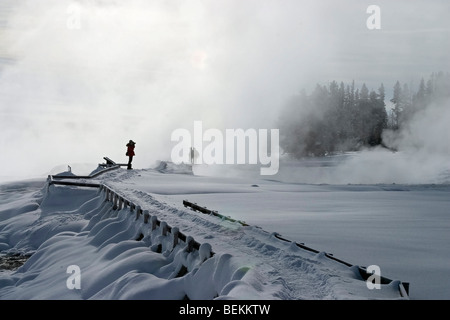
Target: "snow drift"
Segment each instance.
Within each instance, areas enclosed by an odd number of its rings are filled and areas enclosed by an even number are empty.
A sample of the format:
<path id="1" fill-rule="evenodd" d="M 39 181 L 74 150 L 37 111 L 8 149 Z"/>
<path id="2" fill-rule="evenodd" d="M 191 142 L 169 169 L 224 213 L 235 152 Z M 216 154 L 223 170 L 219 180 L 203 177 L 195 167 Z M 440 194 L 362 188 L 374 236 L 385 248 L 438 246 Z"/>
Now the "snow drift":
<path id="1" fill-rule="evenodd" d="M 185 175 L 161 173 L 157 170 L 124 170 L 120 169 L 104 173 L 96 182 L 110 185 L 148 213 L 147 219 L 128 206 L 117 207 L 110 201 L 105 201 L 105 192 L 99 189 L 74 186 L 47 185 L 37 190 L 26 189 L 21 193 L 2 194 L 7 201 L 0 203 L 0 244 L 3 254 L 16 253 L 31 255 L 24 265 L 13 271 L 0 272 L 0 299 L 158 299 L 173 300 L 251 299 L 282 300 L 305 299 L 401 299 L 398 280 L 382 284 L 383 290 L 369 290 L 357 266 L 348 266 L 326 257 L 325 252 L 316 253 L 303 250 L 291 242 L 285 242 L 256 226 L 246 226 L 209 215 L 202 215 L 182 207 L 169 204 L 160 196 L 146 192 L 134 178 L 157 187 L 158 181 L 174 179 L 181 184 Z M 169 225 L 201 243 L 198 250 L 190 250 L 186 241 L 174 241 L 174 237 L 163 230 Z M 153 229 L 149 217 L 157 216 L 161 223 Z"/>
<path id="2" fill-rule="evenodd" d="M 229 254 L 219 254 L 208 262 L 202 263 L 209 244 L 203 244 L 199 251 L 187 252 L 182 245 L 172 249 L 171 238 L 162 236 L 159 228 L 152 231 L 144 226 L 143 219 L 135 221 L 135 215 L 130 213 L 129 209 L 114 211 L 109 203 L 96 191 L 70 187 L 50 186 L 43 196 L 39 206 L 26 206 L 16 212 L 15 221 L 22 220 L 8 236 L 3 235 L 1 244 L 4 250 L 8 247 L 27 253 L 34 252 L 30 259 L 12 275 L 0 278 L 1 296 L 5 299 L 180 299 L 211 299 L 217 297 L 230 282 L 236 281 L 240 284 L 228 285 L 226 292 L 232 296 L 233 287 L 242 287 L 250 296 L 259 297 L 255 290 L 243 280 L 248 272 L 237 265 Z M 69 290 L 66 281 L 69 277 L 67 267 L 77 265 L 82 271 L 81 284 L 83 290 Z M 186 276 L 180 277 L 183 267 L 188 272 Z M 136 241 L 137 237 L 144 232 L 143 239 Z M 6 229 L 2 223 L 2 235 Z M 52 290 L 41 290 L 45 286 Z"/>

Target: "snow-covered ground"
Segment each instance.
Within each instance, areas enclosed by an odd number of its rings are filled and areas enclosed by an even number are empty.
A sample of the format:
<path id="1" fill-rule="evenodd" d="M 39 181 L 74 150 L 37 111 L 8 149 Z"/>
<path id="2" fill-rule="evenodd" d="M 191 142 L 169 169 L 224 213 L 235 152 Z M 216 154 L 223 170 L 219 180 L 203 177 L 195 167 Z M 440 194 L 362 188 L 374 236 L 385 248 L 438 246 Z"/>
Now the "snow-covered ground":
<path id="1" fill-rule="evenodd" d="M 401 299 L 397 281 L 410 283 L 410 299 L 450 299 L 449 279 L 445 276 L 450 264 L 450 254 L 448 246 L 450 221 L 448 215 L 450 187 L 446 184 L 401 185 L 395 184 L 308 184 L 277 180 L 250 174 L 245 167 L 236 175 L 225 176 L 212 167 L 194 166 L 193 172 L 186 166 L 174 166 L 169 164 L 134 170 L 116 169 L 88 181 L 104 184 L 159 219 L 201 244 L 199 251 L 187 252 L 185 243 L 181 240 L 174 248 L 172 235 L 163 236 L 160 226 L 153 231 L 141 215 L 138 219 L 128 208 L 113 210 L 111 202 L 105 202 L 105 193 L 95 188 L 54 185 L 47 188 L 43 180 L 20 181 L 2 184 L 0 198 L 0 249 L 2 254 L 17 253 L 32 254 L 31 258 L 16 271 L 0 271 L 0 299 L 223 299 Z M 359 273 L 357 266 L 378 265 L 382 276 L 395 280 L 379 289 L 370 289 Z M 188 200 L 218 211 L 222 215 L 246 222 L 249 226 L 193 211 L 183 206 L 183 200 Z M 301 249 L 293 243 L 302 243 L 320 252 L 316 253 Z M 337 258 L 354 266 L 350 267 L 327 257 L 324 253 L 331 253 Z M 276 233 L 292 242 L 277 240 Z M 316 165 L 307 165 L 310 174 Z M 331 167 L 322 161 L 321 169 Z M 208 259 L 210 249 L 215 253 Z"/>

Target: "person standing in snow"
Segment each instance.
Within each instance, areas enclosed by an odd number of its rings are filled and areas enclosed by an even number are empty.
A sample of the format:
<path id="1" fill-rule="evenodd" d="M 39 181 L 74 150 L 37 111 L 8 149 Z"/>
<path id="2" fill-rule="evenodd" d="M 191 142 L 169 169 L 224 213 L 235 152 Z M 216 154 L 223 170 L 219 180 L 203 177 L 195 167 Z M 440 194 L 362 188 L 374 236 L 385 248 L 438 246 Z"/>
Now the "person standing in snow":
<path id="1" fill-rule="evenodd" d="M 126 146 L 127 148 L 126 156 L 130 157 L 129 158 L 128 165 L 127 169 L 132 169 L 131 162 L 132 164 L 133 157 L 135 154 L 134 150 L 135 146 L 136 143 L 132 140 L 129 140 L 129 141 Z"/>
<path id="2" fill-rule="evenodd" d="M 195 150 L 192 146 L 190 149 L 190 158 L 191 164 L 194 164 L 195 156 Z"/>

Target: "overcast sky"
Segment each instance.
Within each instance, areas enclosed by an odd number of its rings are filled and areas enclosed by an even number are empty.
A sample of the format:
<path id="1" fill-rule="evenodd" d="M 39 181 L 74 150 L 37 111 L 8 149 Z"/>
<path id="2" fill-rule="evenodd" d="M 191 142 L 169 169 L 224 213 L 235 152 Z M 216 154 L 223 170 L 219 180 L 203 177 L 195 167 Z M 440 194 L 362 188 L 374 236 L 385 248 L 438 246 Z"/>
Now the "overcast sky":
<path id="1" fill-rule="evenodd" d="M 450 47 L 450 2 L 446 0 L 417 1 L 403 0 L 390 1 L 336 0 L 307 1 L 297 0 L 170 0 L 164 1 L 142 0 L 85 0 L 75 1 L 53 0 L 1 0 L 0 5 L 0 142 L 0 177 L 8 176 L 18 170 L 25 174 L 44 173 L 57 165 L 84 162 L 98 164 L 105 155 L 119 162 L 125 162 L 125 144 L 130 138 L 137 142 L 135 167 L 150 167 L 155 160 L 169 158 L 171 146 L 170 133 L 177 128 L 193 129 L 193 120 L 203 121 L 204 128 L 274 128 L 279 110 L 291 95 L 303 89 L 312 90 L 317 83 L 326 84 L 334 80 L 349 83 L 353 80 L 359 88 L 363 83 L 375 90 L 383 83 L 389 96 L 396 81 L 413 85 L 437 71 L 450 71 L 448 55 Z M 381 8 L 380 29 L 369 30 L 365 22 L 372 15 L 365 11 L 373 3 Z"/>

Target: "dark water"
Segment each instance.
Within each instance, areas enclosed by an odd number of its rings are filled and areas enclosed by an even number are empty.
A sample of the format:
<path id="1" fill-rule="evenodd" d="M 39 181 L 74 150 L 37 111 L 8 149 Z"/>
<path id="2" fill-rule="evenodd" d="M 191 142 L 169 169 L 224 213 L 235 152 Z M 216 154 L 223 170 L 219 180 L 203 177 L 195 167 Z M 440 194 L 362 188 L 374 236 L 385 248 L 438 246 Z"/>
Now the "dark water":
<path id="1" fill-rule="evenodd" d="M 0 254 L 0 272 L 6 270 L 13 271 L 17 269 L 21 266 L 27 261 L 30 256 L 31 255 L 17 254 Z"/>

